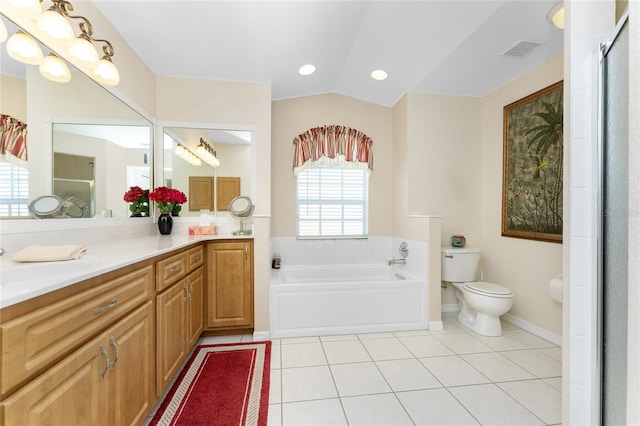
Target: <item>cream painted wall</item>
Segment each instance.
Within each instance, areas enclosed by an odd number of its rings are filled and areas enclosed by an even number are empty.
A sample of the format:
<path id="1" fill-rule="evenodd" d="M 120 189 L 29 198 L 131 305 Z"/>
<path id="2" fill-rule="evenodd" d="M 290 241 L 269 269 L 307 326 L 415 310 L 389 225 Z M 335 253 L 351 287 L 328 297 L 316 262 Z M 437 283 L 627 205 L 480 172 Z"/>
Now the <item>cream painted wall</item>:
<path id="1" fill-rule="evenodd" d="M 0 114 L 6 114 L 23 122 L 27 123 L 26 90 L 26 80 L 24 79 L 14 77 L 0 74 Z"/>
<path id="2" fill-rule="evenodd" d="M 562 272 L 562 244 L 501 237 L 502 175 L 503 136 L 503 107 L 534 92 L 563 79 L 563 56 L 558 55 L 535 69 L 525 74 L 482 99 L 482 109 L 481 120 L 482 124 L 480 161 L 481 165 L 480 196 L 482 200 L 481 221 L 481 239 L 482 243 L 484 279 L 509 287 L 514 292 L 514 305 L 509 313 L 536 326 L 558 335 L 562 335 L 562 306 L 549 298 L 548 281 Z"/>
<path id="3" fill-rule="evenodd" d="M 272 137 L 273 143 L 271 155 L 272 175 L 272 204 L 273 208 L 272 237 L 296 236 L 296 212 L 295 181 L 292 168 L 293 160 L 293 139 L 310 128 L 325 125 L 338 124 L 358 129 L 373 139 L 374 169 L 370 176 L 369 207 L 369 236 L 390 236 L 392 229 L 392 139 L 392 116 L 390 108 L 337 94 L 324 94 L 272 102 Z"/>

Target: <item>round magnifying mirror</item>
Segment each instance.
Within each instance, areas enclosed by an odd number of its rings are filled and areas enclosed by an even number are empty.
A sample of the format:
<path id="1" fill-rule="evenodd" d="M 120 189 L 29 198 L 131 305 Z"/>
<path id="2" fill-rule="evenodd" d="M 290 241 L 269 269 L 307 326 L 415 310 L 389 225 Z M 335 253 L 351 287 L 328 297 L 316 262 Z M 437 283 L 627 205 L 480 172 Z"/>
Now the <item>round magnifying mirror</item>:
<path id="1" fill-rule="evenodd" d="M 251 235 L 252 230 L 245 230 L 244 225 L 244 219 L 245 219 L 251 216 L 254 210 L 254 206 L 251 200 L 248 196 L 240 196 L 232 199 L 229 204 L 228 210 L 231 216 L 235 218 L 240 219 L 240 223 L 241 229 L 237 231 L 233 232 L 233 235 Z"/>
<path id="2" fill-rule="evenodd" d="M 54 195 L 44 195 L 46 196 L 41 196 L 35 199 L 29 204 L 28 208 L 34 217 L 41 219 L 52 218 L 57 218 L 65 215 L 66 209 L 64 201 L 61 197 Z"/>

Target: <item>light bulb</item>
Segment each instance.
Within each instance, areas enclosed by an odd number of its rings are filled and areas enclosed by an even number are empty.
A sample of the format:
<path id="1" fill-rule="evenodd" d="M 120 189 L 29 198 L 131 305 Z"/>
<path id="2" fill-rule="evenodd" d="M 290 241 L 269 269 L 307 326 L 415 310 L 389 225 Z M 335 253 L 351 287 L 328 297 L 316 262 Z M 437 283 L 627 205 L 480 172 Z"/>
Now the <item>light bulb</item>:
<path id="1" fill-rule="evenodd" d="M 43 62 L 44 57 L 41 49 L 37 42 L 29 35 L 19 30 L 17 33 L 10 37 L 7 43 L 7 52 L 11 58 L 29 65 L 38 65 Z"/>
<path id="2" fill-rule="evenodd" d="M 71 74 L 69 69 L 65 63 L 57 56 L 52 53 L 47 56 L 39 66 L 40 74 L 44 77 L 52 81 L 59 82 L 68 82 L 71 78 Z"/>
<path id="3" fill-rule="evenodd" d="M 50 39 L 66 48 L 70 47 L 75 38 L 74 32 L 66 18 L 65 18 L 55 9 L 51 8 L 40 15 L 37 21 L 37 27 L 47 35 Z"/>
<path id="4" fill-rule="evenodd" d="M 33 20 L 37 19 L 42 11 L 40 3 L 38 0 L 8 0 L 7 3 L 14 11 L 22 17 L 26 19 Z"/>
<path id="5" fill-rule="evenodd" d="M 94 68 L 97 64 L 99 60 L 98 54 L 95 48 L 91 42 L 81 35 L 76 38 L 73 43 L 69 49 L 69 54 L 80 62 L 80 64 L 88 68 Z"/>
<path id="6" fill-rule="evenodd" d="M 96 79 L 101 83 L 108 85 L 117 85 L 120 79 L 118 71 L 114 64 L 111 61 L 108 56 L 104 56 L 103 58 L 99 60 L 95 68 L 93 73 Z"/>

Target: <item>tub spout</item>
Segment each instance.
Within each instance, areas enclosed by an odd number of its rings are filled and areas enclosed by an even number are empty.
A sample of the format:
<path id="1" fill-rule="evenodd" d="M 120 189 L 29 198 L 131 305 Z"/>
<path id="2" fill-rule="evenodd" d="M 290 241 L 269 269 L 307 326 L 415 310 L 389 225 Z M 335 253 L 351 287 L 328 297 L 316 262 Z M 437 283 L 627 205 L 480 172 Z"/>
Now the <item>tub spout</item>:
<path id="1" fill-rule="evenodd" d="M 397 264 L 405 265 L 406 263 L 406 259 L 404 258 L 395 259 L 391 258 L 393 259 L 388 259 L 388 265 L 392 265 Z"/>

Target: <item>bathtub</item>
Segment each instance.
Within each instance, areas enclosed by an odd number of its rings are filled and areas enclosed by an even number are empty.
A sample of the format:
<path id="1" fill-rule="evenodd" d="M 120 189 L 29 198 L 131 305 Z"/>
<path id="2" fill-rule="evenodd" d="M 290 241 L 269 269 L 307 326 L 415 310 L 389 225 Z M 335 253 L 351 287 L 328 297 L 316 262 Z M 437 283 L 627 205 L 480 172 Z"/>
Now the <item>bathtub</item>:
<path id="1" fill-rule="evenodd" d="M 391 267 L 383 265 L 356 265 L 306 266 L 284 267 L 279 270 L 272 270 L 270 289 L 271 316 L 270 336 L 276 338 L 381 332 L 426 329 L 428 326 L 426 281 L 402 272 L 398 267 Z"/>

